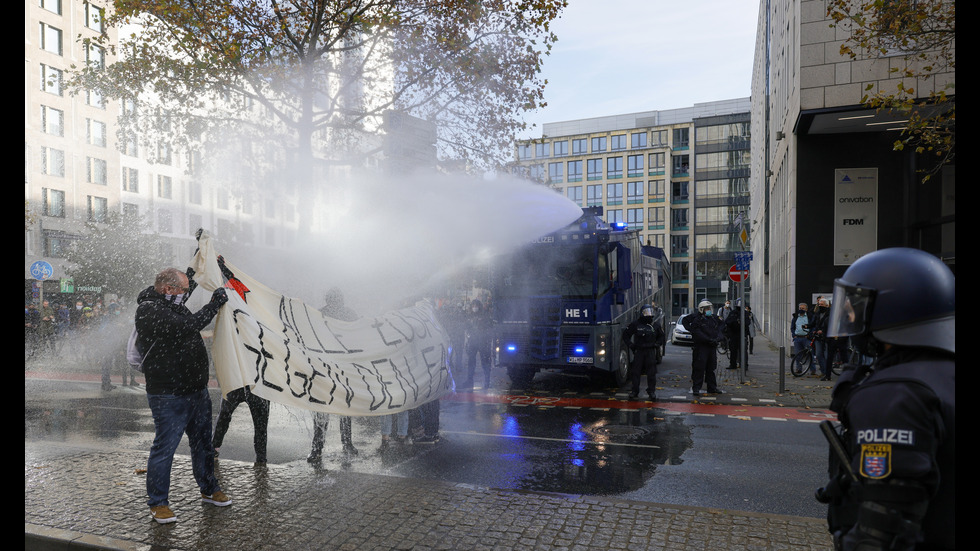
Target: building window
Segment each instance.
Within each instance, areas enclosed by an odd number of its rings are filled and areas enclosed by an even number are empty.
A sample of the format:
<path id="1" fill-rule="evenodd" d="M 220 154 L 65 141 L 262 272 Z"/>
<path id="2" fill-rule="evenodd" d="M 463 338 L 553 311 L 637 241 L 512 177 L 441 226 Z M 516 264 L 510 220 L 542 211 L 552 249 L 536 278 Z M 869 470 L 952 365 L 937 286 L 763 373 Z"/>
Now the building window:
<path id="1" fill-rule="evenodd" d="M 105 197 L 89 196 L 87 198 L 88 216 L 88 221 L 93 222 L 105 222 L 108 214 L 108 201 Z"/>
<path id="2" fill-rule="evenodd" d="M 89 66 L 95 68 L 100 69 L 105 67 L 105 50 L 98 46 L 90 44 L 85 47 L 86 59 Z"/>
<path id="3" fill-rule="evenodd" d="M 671 209 L 671 214 L 672 218 L 671 223 L 671 229 L 675 230 L 680 229 L 689 229 L 689 209 L 685 208 L 680 208 L 678 209 Z"/>
<path id="4" fill-rule="evenodd" d="M 676 149 L 685 148 L 689 147 L 689 128 L 675 128 L 673 131 L 673 147 L 676 151 Z"/>
<path id="5" fill-rule="evenodd" d="M 554 183 L 559 183 L 563 182 L 563 163 L 557 162 L 559 163 L 549 163 L 549 180 Z"/>
<path id="6" fill-rule="evenodd" d="M 48 52 L 60 56 L 63 54 L 62 31 L 45 23 L 40 22 L 40 48 Z"/>
<path id="7" fill-rule="evenodd" d="M 650 229 L 662 229 L 665 225 L 665 207 L 650 207 L 648 210 L 648 224 L 650 225 Z"/>
<path id="8" fill-rule="evenodd" d="M 643 208 L 630 208 L 632 209 L 627 209 L 626 214 L 627 215 L 626 222 L 629 229 L 642 229 L 643 223 Z"/>
<path id="9" fill-rule="evenodd" d="M 685 202 L 689 201 L 689 182 L 683 181 L 678 182 L 672 182 L 672 201 L 677 202 Z"/>
<path id="10" fill-rule="evenodd" d="M 648 200 L 652 202 L 663 202 L 665 199 L 665 180 L 650 180 L 647 187 L 648 193 Z"/>
<path id="11" fill-rule="evenodd" d="M 188 214 L 188 229 L 190 234 L 194 234 L 198 229 L 203 228 L 203 219 L 201 215 L 197 214 Z"/>
<path id="12" fill-rule="evenodd" d="M 588 180 L 597 180 L 602 179 L 602 159 L 588 159 L 587 162 L 587 176 Z"/>
<path id="13" fill-rule="evenodd" d="M 525 160 L 531 158 L 531 148 L 529 144 L 518 144 L 517 149 L 517 156 L 518 160 Z"/>
<path id="14" fill-rule="evenodd" d="M 656 147 L 666 147 L 668 144 L 668 130 L 655 130 L 651 132 L 651 146 Z"/>
<path id="15" fill-rule="evenodd" d="M 39 0 L 38 5 L 42 8 L 58 15 L 62 15 L 62 4 L 61 0 Z"/>
<path id="16" fill-rule="evenodd" d="M 106 103 L 105 99 L 102 94 L 96 91 L 92 90 L 88 90 L 86 93 L 86 102 L 89 106 L 103 110 L 106 109 Z"/>
<path id="17" fill-rule="evenodd" d="M 64 111 L 43 105 L 41 105 L 41 124 L 42 130 L 46 133 L 57 136 L 64 137 Z"/>
<path id="18" fill-rule="evenodd" d="M 621 205 L 623 200 L 623 184 L 621 183 L 607 184 L 607 204 L 612 205 Z"/>
<path id="19" fill-rule="evenodd" d="M 586 146 L 587 140 L 583 138 L 581 139 L 572 139 L 572 155 L 581 155 L 587 153 Z"/>
<path id="20" fill-rule="evenodd" d="M 85 26 L 100 33 L 104 31 L 104 26 L 103 22 L 104 16 L 104 9 L 95 5 L 90 2 L 84 2 L 85 18 Z"/>
<path id="21" fill-rule="evenodd" d="M 64 177 L 65 175 L 65 155 L 64 151 L 46 147 L 41 147 L 41 173 L 46 175 Z"/>
<path id="22" fill-rule="evenodd" d="M 103 147 L 107 146 L 107 125 L 103 122 L 91 119 L 86 119 L 87 135 L 87 144 Z"/>
<path id="23" fill-rule="evenodd" d="M 138 193 L 139 191 L 139 174 L 137 169 L 134 168 L 122 167 L 122 190 L 127 192 Z"/>
<path id="24" fill-rule="evenodd" d="M 645 188 L 644 182 L 641 181 L 627 182 L 627 200 L 628 204 L 634 204 L 643 203 L 645 198 L 644 196 Z"/>
<path id="25" fill-rule="evenodd" d="M 676 155 L 672 157 L 672 175 L 677 176 L 689 175 L 689 155 Z"/>
<path id="26" fill-rule="evenodd" d="M 172 165 L 172 156 L 170 144 L 162 141 L 158 143 L 157 152 L 157 158 L 156 162 L 167 165 Z"/>
<path id="27" fill-rule="evenodd" d="M 88 183 L 100 185 L 107 185 L 107 160 L 90 157 L 87 157 L 87 173 Z"/>
<path id="28" fill-rule="evenodd" d="M 568 161 L 568 182 L 577 182 L 582 180 L 582 166 L 583 164 L 581 160 L 576 161 Z"/>
<path id="29" fill-rule="evenodd" d="M 44 255 L 53 258 L 64 258 L 65 250 L 67 243 L 65 239 L 57 236 L 47 235 L 44 239 Z"/>
<path id="30" fill-rule="evenodd" d="M 621 209 L 611 209 L 606 212 L 606 220 L 608 224 L 621 223 L 623 222 L 623 213 Z"/>
<path id="31" fill-rule="evenodd" d="M 45 216 L 64 218 L 66 214 L 65 192 L 60 190 L 45 188 L 42 190 L 43 212 Z"/>
<path id="32" fill-rule="evenodd" d="M 62 96 L 63 71 L 44 64 L 40 64 L 40 73 L 41 81 L 40 90 L 46 92 L 59 96 Z"/>
<path id="33" fill-rule="evenodd" d="M 631 155 L 627 157 L 627 173 L 629 177 L 642 177 L 644 168 L 643 155 Z"/>
<path id="34" fill-rule="evenodd" d="M 137 204 L 129 203 L 123 203 L 122 208 L 122 213 L 124 218 L 131 220 L 136 220 L 139 216 L 139 208 Z"/>
<path id="35" fill-rule="evenodd" d="M 650 174 L 663 174 L 665 170 L 665 153 L 651 153 L 649 156 L 649 168 Z"/>
<path id="36" fill-rule="evenodd" d="M 529 178 L 534 181 L 539 182 L 544 182 L 544 167 L 540 164 L 535 164 L 530 166 L 529 167 Z"/>
<path id="37" fill-rule="evenodd" d="M 582 205 L 582 186 L 571 186 L 567 188 L 566 193 L 568 199 L 574 202 L 581 207 Z"/>
<path id="38" fill-rule="evenodd" d="M 607 178 L 622 178 L 623 174 L 623 157 L 613 157 L 607 159 Z"/>
<path id="39" fill-rule="evenodd" d="M 603 184 L 597 185 L 591 185 L 587 186 L 587 206 L 596 206 L 602 204 L 602 198 L 603 194 L 602 192 Z"/>
<path id="40" fill-rule="evenodd" d="M 170 210 L 164 209 L 158 209 L 158 230 L 162 233 L 173 233 L 173 216 Z"/>
<path id="41" fill-rule="evenodd" d="M 647 146 L 647 135 L 646 131 L 641 133 L 631 133 L 631 148 L 633 149 L 642 148 Z"/>
<path id="42" fill-rule="evenodd" d="M 614 135 L 610 137 L 610 151 L 626 150 L 626 135 L 625 134 L 621 135 Z"/>
<path id="43" fill-rule="evenodd" d="M 689 236 L 685 235 L 671 235 L 671 256 L 685 257 L 689 255 Z"/>
<path id="44" fill-rule="evenodd" d="M 568 156 L 568 142 L 564 140 L 562 141 L 558 141 L 553 143 L 554 155 L 555 157 Z"/>
<path id="45" fill-rule="evenodd" d="M 202 185 L 198 182 L 192 181 L 188 183 L 188 202 L 192 204 L 198 205 L 202 205 L 202 198 L 203 194 L 202 189 Z"/>
<path id="46" fill-rule="evenodd" d="M 591 152 L 595 153 L 598 152 L 605 152 L 607 147 L 607 138 L 603 136 L 604 137 L 595 137 L 591 138 Z"/>
<path id="47" fill-rule="evenodd" d="M 550 143 L 535 143 L 535 158 L 545 158 L 550 156 Z"/>
<path id="48" fill-rule="evenodd" d="M 158 175 L 158 184 L 157 195 L 159 198 L 172 199 L 173 194 L 172 183 L 172 179 L 170 176 L 162 175 Z"/>

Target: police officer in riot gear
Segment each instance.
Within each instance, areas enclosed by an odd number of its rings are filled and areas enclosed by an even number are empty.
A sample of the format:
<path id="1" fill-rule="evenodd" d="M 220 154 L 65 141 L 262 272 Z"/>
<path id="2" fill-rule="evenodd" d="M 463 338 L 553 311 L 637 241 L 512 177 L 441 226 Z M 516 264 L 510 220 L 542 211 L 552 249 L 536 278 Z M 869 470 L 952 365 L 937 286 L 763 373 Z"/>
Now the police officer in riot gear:
<path id="1" fill-rule="evenodd" d="M 843 458 L 831 455 L 830 481 L 816 496 L 828 505 L 828 524 L 838 550 L 868 550 L 955 549 L 955 275 L 937 257 L 913 248 L 882 249 L 859 258 L 835 283 L 828 328 L 829 337 L 850 337 L 858 352 L 876 357 L 871 366 L 847 366 L 834 388 L 831 408 L 839 414 Z"/>
<path id="2" fill-rule="evenodd" d="M 723 337 L 723 323 L 720 318 L 712 314 L 712 303 L 705 299 L 698 304 L 698 313 L 689 316 L 685 321 L 685 325 L 692 335 L 693 339 L 692 358 L 692 394 L 699 395 L 707 393 L 712 394 L 724 393 L 717 386 L 715 371 L 717 364 L 717 344 Z M 707 392 L 703 391 L 701 387 L 707 382 Z"/>
<path id="3" fill-rule="evenodd" d="M 630 374 L 632 386 L 629 399 L 634 400 L 638 398 L 640 389 L 641 378 L 644 373 L 647 377 L 647 395 L 651 401 L 655 400 L 655 389 L 657 369 L 660 348 L 665 344 L 665 333 L 662 326 L 661 319 L 656 319 L 657 310 L 652 305 L 646 304 L 641 307 L 640 317 L 624 329 L 622 336 L 623 344 L 633 352 L 633 356 L 630 368 Z"/>

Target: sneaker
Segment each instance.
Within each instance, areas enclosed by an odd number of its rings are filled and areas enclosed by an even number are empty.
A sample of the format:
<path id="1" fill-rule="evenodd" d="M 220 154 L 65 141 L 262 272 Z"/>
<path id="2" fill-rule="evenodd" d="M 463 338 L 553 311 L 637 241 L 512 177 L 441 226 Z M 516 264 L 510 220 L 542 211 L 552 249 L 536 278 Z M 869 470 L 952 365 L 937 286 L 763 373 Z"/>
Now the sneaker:
<path id="1" fill-rule="evenodd" d="M 321 452 L 317 451 L 312 451 L 309 455 L 306 460 L 309 463 L 319 463 L 322 457 Z"/>
<path id="2" fill-rule="evenodd" d="M 635 394 L 631 393 L 630 395 L 629 393 L 628 400 L 630 401 L 634 401 L 638 399 L 638 394 Z"/>
<path id="3" fill-rule="evenodd" d="M 706 392 L 709 394 L 722 394 L 726 393 L 724 391 L 720 389 L 717 389 L 711 390 L 710 389 Z"/>
<path id="4" fill-rule="evenodd" d="M 418 444 L 435 444 L 437 437 L 433 436 L 423 436 L 413 440 L 413 443 Z"/>
<path id="5" fill-rule="evenodd" d="M 158 523 L 164 524 L 169 523 L 176 522 L 177 520 L 176 516 L 167 505 L 161 505 L 150 508 L 151 518 Z"/>
<path id="6" fill-rule="evenodd" d="M 223 492 L 219 490 L 210 495 L 202 494 L 202 502 L 221 507 L 231 505 L 233 501 Z"/>
<path id="7" fill-rule="evenodd" d="M 706 394 L 706 392 L 702 390 L 694 390 L 692 389 L 691 393 L 694 395 L 702 395 Z"/>
<path id="8" fill-rule="evenodd" d="M 648 400 L 651 401 L 656 401 L 656 397 L 655 393 L 651 392 L 649 392 L 648 395 Z"/>

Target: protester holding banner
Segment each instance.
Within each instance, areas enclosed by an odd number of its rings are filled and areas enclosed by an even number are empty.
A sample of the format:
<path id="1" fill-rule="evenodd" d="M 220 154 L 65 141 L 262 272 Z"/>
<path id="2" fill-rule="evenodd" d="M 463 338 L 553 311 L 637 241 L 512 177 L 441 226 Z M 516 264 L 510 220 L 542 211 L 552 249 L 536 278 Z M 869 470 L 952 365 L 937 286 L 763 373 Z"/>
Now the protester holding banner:
<path id="1" fill-rule="evenodd" d="M 353 310 L 345 306 L 343 294 L 340 289 L 333 287 L 326 292 L 324 299 L 325 304 L 320 310 L 321 314 L 327 317 L 344 321 L 355 321 L 358 316 Z M 311 463 L 315 463 L 321 460 L 324 443 L 324 436 L 329 424 L 328 414 L 320 412 L 314 412 L 314 430 L 311 453 L 306 460 Z M 358 450 L 352 445 L 352 420 L 350 416 L 340 416 L 339 423 L 343 452 L 348 458 L 358 454 Z"/>
<path id="2" fill-rule="evenodd" d="M 231 505 L 232 501 L 221 489 L 214 472 L 214 452 L 211 442 L 212 402 L 208 391 L 209 371 L 208 352 L 200 332 L 213 320 L 219 309 L 228 299 L 224 288 L 216 288 L 209 303 L 193 314 L 182 302 L 193 290 L 188 275 L 174 268 L 168 268 L 158 273 L 154 285 L 139 293 L 135 324 L 138 335 L 138 349 L 147 351 L 143 363 L 147 397 L 156 430 L 147 463 L 146 484 L 151 517 L 160 524 L 177 521 L 169 506 L 169 495 L 171 471 L 174 454 L 185 431 L 190 445 L 193 474 L 202 494 L 202 502 L 219 506 Z"/>

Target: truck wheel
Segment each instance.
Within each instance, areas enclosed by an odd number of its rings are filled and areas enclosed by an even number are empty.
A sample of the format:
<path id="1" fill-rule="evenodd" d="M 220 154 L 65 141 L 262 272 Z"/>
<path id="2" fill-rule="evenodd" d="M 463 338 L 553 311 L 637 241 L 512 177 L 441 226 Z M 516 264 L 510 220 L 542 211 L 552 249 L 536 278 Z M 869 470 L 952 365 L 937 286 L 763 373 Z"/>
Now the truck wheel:
<path id="1" fill-rule="evenodd" d="M 614 377 L 613 378 L 617 388 L 621 387 L 628 381 L 629 369 L 629 355 L 627 349 L 620 350 L 618 363 L 614 372 L 613 373 Z"/>
<path id="2" fill-rule="evenodd" d="M 517 366 L 508 366 L 507 371 L 513 387 L 523 388 L 524 387 L 529 386 L 533 379 L 535 374 L 535 370 L 529 368 Z"/>

